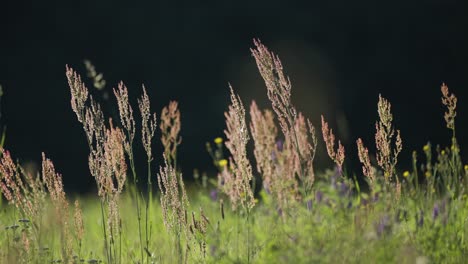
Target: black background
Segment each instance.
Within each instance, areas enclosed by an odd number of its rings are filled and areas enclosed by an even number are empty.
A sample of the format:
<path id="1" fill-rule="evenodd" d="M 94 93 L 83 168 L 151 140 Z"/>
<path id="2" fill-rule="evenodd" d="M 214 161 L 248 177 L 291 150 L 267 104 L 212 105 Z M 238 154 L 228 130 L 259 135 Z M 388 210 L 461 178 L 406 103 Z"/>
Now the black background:
<path id="1" fill-rule="evenodd" d="M 354 143 L 357 137 L 363 137 L 367 145 L 372 146 L 377 99 L 379 92 L 392 102 L 396 125 L 401 131 L 404 142 L 403 162 L 400 169 L 408 168 L 412 149 L 419 150 L 428 140 L 447 145 L 451 136 L 445 126 L 440 98 L 440 84 L 445 81 L 459 99 L 457 126 L 462 148 L 467 130 L 468 70 L 468 8 L 464 1 L 310 1 L 301 4 L 290 1 L 105 1 L 0 1 L 0 81 L 5 93 L 2 99 L 2 123 L 7 126 L 6 148 L 15 156 L 32 168 L 40 162 L 40 154 L 43 150 L 54 162 L 58 171 L 62 172 L 67 190 L 87 191 L 93 182 L 87 168 L 87 148 L 85 136 L 70 106 L 70 97 L 65 75 L 65 64 L 70 65 L 86 75 L 82 60 L 91 59 L 99 73 L 103 71 L 109 93 L 121 79 L 127 84 L 135 111 L 143 82 L 147 88 L 154 109 L 158 113 L 171 100 L 179 101 L 182 114 L 182 144 L 179 157 L 184 174 L 190 179 L 193 168 L 214 172 L 205 149 L 205 142 L 221 135 L 224 128 L 223 114 L 229 102 L 228 81 L 232 84 L 248 106 L 254 97 L 262 107 L 267 107 L 266 90 L 249 50 L 253 46 L 252 39 L 257 37 L 280 57 L 293 85 L 293 100 L 298 109 L 312 119 L 320 132 L 319 117 L 323 113 L 346 144 L 350 168 L 356 160 Z M 154 172 L 160 161 L 160 142 L 156 139 Z M 107 113 L 112 117 L 115 100 L 112 96 L 106 104 Z M 321 167 L 329 164 L 324 154 L 316 161 Z"/>

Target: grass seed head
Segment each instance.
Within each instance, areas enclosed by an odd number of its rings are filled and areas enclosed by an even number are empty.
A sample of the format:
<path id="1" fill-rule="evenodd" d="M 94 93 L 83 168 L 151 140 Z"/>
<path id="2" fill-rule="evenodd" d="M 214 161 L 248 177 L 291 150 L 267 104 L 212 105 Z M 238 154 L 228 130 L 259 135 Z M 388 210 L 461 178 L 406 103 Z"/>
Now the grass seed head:
<path id="1" fill-rule="evenodd" d="M 143 85 L 143 93 L 141 99 L 138 100 L 138 103 L 142 120 L 142 142 L 145 149 L 147 155 L 148 161 L 152 161 L 151 143 L 152 139 L 153 139 L 157 124 L 156 123 L 157 119 L 156 118 L 156 113 L 151 114 L 150 107 L 150 102 L 145 88 Z"/>
<path id="2" fill-rule="evenodd" d="M 175 101 L 171 101 L 168 106 L 167 106 L 162 109 L 160 127 L 162 135 L 161 137 L 161 141 L 164 147 L 164 153 L 169 162 L 175 162 L 177 154 L 177 149 L 178 145 L 180 145 L 182 140 L 179 134 L 181 128 L 180 113 L 178 107 L 178 103 Z"/>
<path id="3" fill-rule="evenodd" d="M 445 112 L 444 117 L 446 122 L 447 128 L 452 129 L 450 130 L 455 130 L 455 118 L 457 114 L 456 112 L 457 98 L 454 94 L 450 94 L 448 87 L 444 82 L 441 86 L 442 97 L 442 101 L 443 105 L 447 107 L 447 111 Z"/>
<path id="4" fill-rule="evenodd" d="M 73 110 L 77 116 L 80 123 L 85 123 L 85 105 L 88 98 L 88 94 L 89 94 L 88 90 L 82 81 L 80 75 L 67 65 L 66 68 L 66 74 L 71 94 L 71 105 Z"/>
<path id="5" fill-rule="evenodd" d="M 338 141 L 338 147 L 336 151 L 334 147 L 335 143 L 335 136 L 332 129 L 330 129 L 328 123 L 327 123 L 322 114 L 321 118 L 322 122 L 322 130 L 323 138 L 326 144 L 327 152 L 329 156 L 335 163 L 338 167 L 341 173 L 344 160 L 345 156 L 345 151 L 344 146 L 340 143 L 342 142 Z"/>

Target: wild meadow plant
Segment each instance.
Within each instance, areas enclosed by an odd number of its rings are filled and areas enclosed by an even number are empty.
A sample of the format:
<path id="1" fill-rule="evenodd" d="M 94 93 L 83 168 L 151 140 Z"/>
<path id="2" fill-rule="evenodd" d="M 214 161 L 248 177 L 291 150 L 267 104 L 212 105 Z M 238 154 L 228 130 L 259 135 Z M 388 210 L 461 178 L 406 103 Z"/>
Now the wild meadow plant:
<path id="1" fill-rule="evenodd" d="M 107 97 L 93 96 L 97 92 L 106 94 L 106 81 L 88 60 L 85 65 L 95 90 L 89 89 L 76 71 L 67 66 L 66 73 L 71 95 L 71 106 L 83 128 L 89 149 L 88 166 L 97 188 L 97 196 L 77 197 L 73 202 L 65 192 L 61 176 L 50 159 L 43 154 L 41 171 L 36 172 L 25 169 L 3 146 L 0 150 L 0 187 L 3 197 L 0 201 L 0 263 L 327 263 L 333 262 L 366 263 L 447 263 L 462 263 L 468 256 L 468 165 L 464 165 L 455 132 L 457 98 L 444 83 L 441 87 L 442 104 L 446 109 L 444 118 L 451 135 L 450 147 L 428 144 L 412 152 L 412 169 L 400 168 L 398 159 L 403 150 L 403 141 L 394 121 L 390 102 L 382 96 L 378 97 L 375 130 L 375 148 L 369 148 L 360 137 L 356 141 L 358 157 L 363 170 L 351 175 L 346 169 L 350 153 L 337 138 L 329 122 L 322 116 L 321 129 L 325 149 L 335 168 L 318 171 L 314 163 L 318 144 L 315 125 L 296 108 L 291 99 L 292 83 L 286 75 L 279 57 L 256 39 L 251 51 L 265 85 L 272 109 L 260 109 L 254 100 L 247 112 L 240 96 L 230 87 L 230 103 L 225 114 L 225 138 L 219 137 L 206 147 L 219 174 L 210 176 L 195 174 L 195 184 L 186 184 L 179 166 L 177 150 L 180 144 L 181 116 L 177 102 L 171 101 L 162 111 L 159 118 L 152 112 L 146 87 L 137 101 L 141 122 L 135 119 L 127 87 L 121 81 L 113 92 L 117 103 L 118 119 L 106 118 L 101 104 Z M 141 144 L 146 155 L 147 175 L 142 176 L 136 168 L 135 144 Z M 161 141 L 163 162 L 154 173 L 153 138 L 159 134 Z M 154 176 L 158 184 L 154 186 Z"/>

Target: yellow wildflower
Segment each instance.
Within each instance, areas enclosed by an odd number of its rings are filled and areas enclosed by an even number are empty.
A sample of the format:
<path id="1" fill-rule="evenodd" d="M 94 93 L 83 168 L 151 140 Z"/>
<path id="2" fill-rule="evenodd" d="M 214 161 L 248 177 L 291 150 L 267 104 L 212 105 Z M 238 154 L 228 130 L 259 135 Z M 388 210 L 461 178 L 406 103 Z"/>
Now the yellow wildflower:
<path id="1" fill-rule="evenodd" d="M 431 172 L 430 171 L 427 171 L 426 170 L 425 175 L 427 178 L 431 177 Z"/>
<path id="2" fill-rule="evenodd" d="M 442 150 L 441 153 L 441 155 L 445 155 L 446 154 L 445 150 Z"/>
<path id="3" fill-rule="evenodd" d="M 466 165 L 464 165 L 464 170 L 467 171 L 468 171 L 468 164 Z"/>
<path id="4" fill-rule="evenodd" d="M 226 159 L 222 159 L 218 161 L 218 165 L 221 167 L 223 167 L 227 166 L 228 162 Z"/>
<path id="5" fill-rule="evenodd" d="M 218 137 L 214 139 L 214 142 L 218 145 L 222 144 L 223 140 L 221 137 Z"/>
<path id="6" fill-rule="evenodd" d="M 426 144 L 425 146 L 424 144 L 423 151 L 427 152 L 428 151 L 429 151 L 430 148 L 428 144 Z"/>
<path id="7" fill-rule="evenodd" d="M 404 177 L 406 178 L 410 176 L 410 172 L 408 171 L 404 171 L 403 176 Z"/>

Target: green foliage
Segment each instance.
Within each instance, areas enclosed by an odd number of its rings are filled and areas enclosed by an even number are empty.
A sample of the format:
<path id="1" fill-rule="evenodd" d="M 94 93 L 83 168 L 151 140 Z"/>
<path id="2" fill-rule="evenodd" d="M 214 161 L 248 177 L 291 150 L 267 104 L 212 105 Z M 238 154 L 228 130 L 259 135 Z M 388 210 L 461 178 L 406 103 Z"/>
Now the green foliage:
<path id="1" fill-rule="evenodd" d="M 445 118 L 452 135 L 450 147 L 432 147 L 430 142 L 422 148 L 424 158 L 418 160 L 418 152 L 413 152 L 412 171 L 398 172 L 396 158 L 403 147 L 398 131 L 394 140 L 389 102 L 379 104 L 380 112 L 385 112 L 376 141 L 380 171 L 371 163 L 368 150 L 359 139 L 359 157 L 370 189 L 361 188 L 356 176 L 347 172 L 343 166 L 345 149 L 339 144 L 338 154 L 334 153 L 334 135 L 330 130 L 322 128 L 329 155 L 336 162 L 336 168 L 319 173 L 314 171 L 313 163 L 317 142 L 313 125 L 296 111 L 290 101 L 291 82 L 282 74 L 282 64 L 277 57 L 257 41 L 258 50 L 254 54 L 269 91 L 269 95 L 278 116 L 284 136 L 279 142 L 271 111 L 263 115 L 257 108 L 258 127 L 253 126 L 257 166 L 260 159 L 264 163 L 257 168 L 261 178 L 255 179 L 246 152 L 248 135 L 244 108 L 233 92 L 231 115 L 227 115 L 226 146 L 234 157 L 225 157 L 223 139 L 216 137 L 214 147 L 208 143 L 207 149 L 218 172 L 218 179 L 194 172 L 195 183 L 186 189 L 177 164 L 177 147 L 180 143 L 180 116 L 176 102 L 171 102 L 161 116 L 162 142 L 165 148 L 165 164 L 157 174 L 160 193 L 153 195 L 151 164 L 152 158 L 151 143 L 156 127 L 156 115 L 150 120 L 149 101 L 145 90 L 140 105 L 143 126 L 142 141 L 147 154 L 147 194 L 140 189 L 139 180 L 144 179 L 136 174 L 132 143 L 135 136 L 135 122 L 126 87 L 121 83 L 114 92 L 118 100 L 121 122 L 127 136 L 120 133 L 120 128 L 105 124 L 100 105 L 88 97 L 88 91 L 78 74 L 67 66 L 67 73 L 72 95 L 72 107 L 85 130 L 90 148 L 90 169 L 98 187 L 98 195 L 78 198 L 73 210 L 64 194 L 60 175 L 53 170 L 48 182 L 44 182 L 44 158 L 42 177 L 34 178 L 11 159 L 9 152 L 0 148 L 0 188 L 9 205 L 0 202 L 0 263 L 283 263 L 463 263 L 468 256 L 468 165 L 463 165 L 459 146 L 455 135 L 456 97 L 442 85 L 443 103 L 447 108 Z M 102 76 L 89 65 L 88 69 L 103 90 Z M 255 182 L 263 180 L 263 188 L 256 188 Z M 124 186 L 125 180 L 132 175 L 133 182 Z M 248 200 L 248 206 L 231 206 Z M 390 153 L 391 147 L 393 140 L 396 148 Z M 1 146 L 5 137 L 4 129 Z"/>

